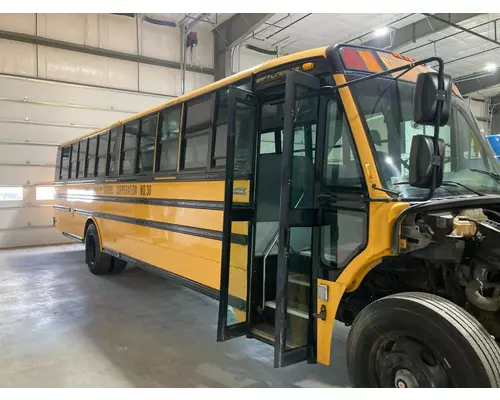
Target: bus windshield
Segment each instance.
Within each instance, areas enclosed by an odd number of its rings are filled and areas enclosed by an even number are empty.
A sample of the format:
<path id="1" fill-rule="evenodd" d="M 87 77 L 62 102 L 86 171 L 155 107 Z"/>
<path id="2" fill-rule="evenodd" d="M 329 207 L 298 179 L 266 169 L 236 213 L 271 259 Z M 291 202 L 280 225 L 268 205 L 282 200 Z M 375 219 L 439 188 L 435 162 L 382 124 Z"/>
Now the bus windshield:
<path id="1" fill-rule="evenodd" d="M 364 117 L 374 156 L 382 183 L 386 188 L 401 193 L 404 198 L 426 197 L 429 189 L 415 188 L 406 183 L 409 176 L 409 160 L 412 137 L 417 134 L 434 135 L 434 126 L 419 126 L 413 122 L 413 103 L 415 83 L 384 78 L 378 78 L 350 86 L 356 98 L 360 112 Z M 500 172 L 498 162 L 470 111 L 458 96 L 453 96 L 452 111 L 447 125 L 440 128 L 439 136 L 445 141 L 444 168 L 444 178 L 443 185 L 435 191 L 434 198 L 440 198 L 460 195 L 495 194 L 499 194 Z"/>

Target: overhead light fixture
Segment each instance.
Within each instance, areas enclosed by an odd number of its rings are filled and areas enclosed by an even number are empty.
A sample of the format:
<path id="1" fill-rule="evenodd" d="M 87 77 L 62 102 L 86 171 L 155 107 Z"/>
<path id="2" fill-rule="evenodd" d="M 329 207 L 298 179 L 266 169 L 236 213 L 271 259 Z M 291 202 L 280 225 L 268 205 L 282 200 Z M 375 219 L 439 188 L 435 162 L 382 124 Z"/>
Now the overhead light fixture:
<path id="1" fill-rule="evenodd" d="M 389 28 L 387 27 L 381 27 L 383 28 L 376 29 L 374 32 L 375 36 L 378 37 L 384 36 L 388 34 L 389 32 Z"/>
<path id="2" fill-rule="evenodd" d="M 488 63 L 485 68 L 486 70 L 490 72 L 494 72 L 497 68 L 497 66 L 496 65 L 492 63 Z"/>

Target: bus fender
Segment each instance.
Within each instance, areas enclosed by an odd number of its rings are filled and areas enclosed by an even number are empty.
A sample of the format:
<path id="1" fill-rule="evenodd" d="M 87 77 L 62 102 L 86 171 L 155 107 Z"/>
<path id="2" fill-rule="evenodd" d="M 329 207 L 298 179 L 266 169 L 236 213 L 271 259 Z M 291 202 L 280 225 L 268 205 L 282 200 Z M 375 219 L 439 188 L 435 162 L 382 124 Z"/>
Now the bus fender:
<path id="1" fill-rule="evenodd" d="M 342 283 L 318 279 L 318 296 L 316 316 L 317 320 L 317 362 L 326 365 L 330 365 L 331 344 L 335 318 L 339 304 L 346 289 L 346 285 Z"/>

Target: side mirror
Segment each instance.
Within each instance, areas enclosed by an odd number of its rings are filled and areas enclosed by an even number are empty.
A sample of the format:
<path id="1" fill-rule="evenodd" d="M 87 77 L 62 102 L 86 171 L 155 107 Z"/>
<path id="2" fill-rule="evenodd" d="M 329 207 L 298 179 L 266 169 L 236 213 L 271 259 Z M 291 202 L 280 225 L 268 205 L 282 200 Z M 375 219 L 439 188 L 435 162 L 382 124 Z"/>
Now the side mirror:
<path id="1" fill-rule="evenodd" d="M 423 188 L 430 188 L 432 185 L 432 179 L 434 151 L 433 137 L 424 135 L 413 135 L 410 152 L 409 169 L 409 184 L 414 187 Z M 442 157 L 444 154 L 445 143 L 443 139 L 438 139 L 439 153 L 441 157 L 441 162 L 437 169 L 436 188 L 440 186 L 443 180 L 444 160 Z"/>
<path id="2" fill-rule="evenodd" d="M 448 75 L 444 74 L 444 93 L 438 90 L 438 72 L 425 72 L 418 75 L 415 89 L 414 100 L 414 121 L 420 125 L 434 125 L 438 122 L 439 126 L 443 126 L 447 124 L 451 110 L 452 86 L 452 78 Z M 436 120 L 436 116 L 438 101 L 443 99 L 440 122 Z"/>

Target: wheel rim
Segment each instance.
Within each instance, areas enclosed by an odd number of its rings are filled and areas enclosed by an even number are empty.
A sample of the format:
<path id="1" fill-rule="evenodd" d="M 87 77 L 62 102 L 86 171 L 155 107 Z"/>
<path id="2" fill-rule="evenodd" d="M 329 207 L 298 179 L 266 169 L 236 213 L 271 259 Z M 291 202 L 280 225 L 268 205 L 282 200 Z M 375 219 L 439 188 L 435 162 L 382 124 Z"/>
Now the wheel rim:
<path id="1" fill-rule="evenodd" d="M 444 367 L 439 358 L 434 351 L 422 343 L 412 338 L 404 336 L 382 339 L 376 348 L 374 353 L 375 357 L 374 361 L 375 377 L 380 387 L 413 388 L 418 388 L 422 387 L 431 388 L 444 388 L 451 387 L 451 381 Z"/>
<path id="2" fill-rule="evenodd" d="M 88 238 L 87 255 L 88 259 L 91 264 L 94 264 L 96 257 L 96 245 L 95 240 L 93 236 L 89 236 Z"/>

